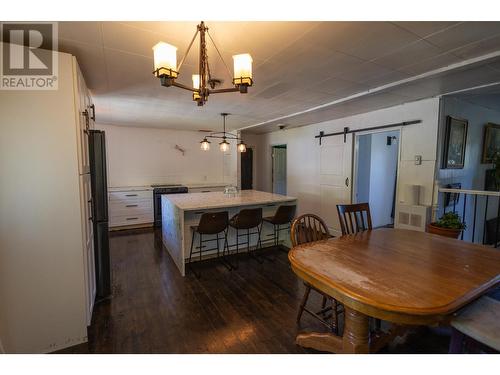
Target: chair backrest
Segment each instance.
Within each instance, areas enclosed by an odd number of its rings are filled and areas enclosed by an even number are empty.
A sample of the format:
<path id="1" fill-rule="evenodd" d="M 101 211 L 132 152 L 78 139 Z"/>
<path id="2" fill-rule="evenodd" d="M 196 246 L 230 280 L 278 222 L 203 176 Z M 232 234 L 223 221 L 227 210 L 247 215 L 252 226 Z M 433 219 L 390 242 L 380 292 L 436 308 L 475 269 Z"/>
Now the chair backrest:
<path id="1" fill-rule="evenodd" d="M 292 224 L 290 233 L 291 237 L 292 246 L 296 246 L 302 244 L 321 240 L 328 239 L 330 236 L 328 229 L 325 223 L 321 218 L 316 215 L 312 214 L 305 214 L 298 217 L 294 220 Z"/>
<path id="2" fill-rule="evenodd" d="M 249 229 L 254 228 L 258 226 L 262 223 L 262 208 L 255 208 L 253 209 L 242 209 L 237 215 L 235 222 L 235 226 L 239 229 Z"/>
<path id="3" fill-rule="evenodd" d="M 202 214 L 199 222 L 197 232 L 204 234 L 216 234 L 221 232 L 225 230 L 228 226 L 229 219 L 227 210 L 220 212 L 211 212 Z"/>
<path id="4" fill-rule="evenodd" d="M 296 205 L 281 205 L 277 210 L 273 218 L 273 222 L 274 224 L 281 225 L 290 223 L 294 219 L 296 210 Z"/>
<path id="5" fill-rule="evenodd" d="M 372 224 L 370 210 L 368 203 L 359 203 L 355 204 L 337 205 L 337 209 L 342 233 L 342 235 L 357 233 L 358 232 L 372 229 Z"/>

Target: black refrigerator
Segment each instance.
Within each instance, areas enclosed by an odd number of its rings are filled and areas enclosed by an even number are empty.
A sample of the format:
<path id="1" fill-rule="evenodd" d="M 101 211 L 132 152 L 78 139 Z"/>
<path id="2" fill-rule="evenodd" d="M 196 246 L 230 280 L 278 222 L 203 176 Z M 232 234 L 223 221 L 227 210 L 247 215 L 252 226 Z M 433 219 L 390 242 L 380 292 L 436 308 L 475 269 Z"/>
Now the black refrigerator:
<path id="1" fill-rule="evenodd" d="M 108 231 L 108 209 L 106 159 L 105 136 L 105 132 L 97 130 L 89 130 L 89 151 L 91 182 L 92 198 L 92 218 L 94 238 L 94 245 L 96 276 L 96 301 L 111 297 L 111 274 Z"/>

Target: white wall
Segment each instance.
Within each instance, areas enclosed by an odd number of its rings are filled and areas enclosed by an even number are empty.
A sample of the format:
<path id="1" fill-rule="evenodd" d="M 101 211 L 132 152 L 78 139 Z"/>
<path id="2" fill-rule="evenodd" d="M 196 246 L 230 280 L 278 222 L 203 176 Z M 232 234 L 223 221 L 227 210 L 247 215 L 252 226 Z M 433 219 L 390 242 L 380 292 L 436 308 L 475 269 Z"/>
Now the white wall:
<path id="1" fill-rule="evenodd" d="M 70 55 L 60 53 L 59 63 L 59 89 L 54 91 L 0 91 L 1 134 L 0 141 L 0 334 L 5 351 L 9 353 L 34 353 L 47 352 L 86 341 L 86 331 L 85 294 L 80 203 L 77 152 L 77 132 L 75 121 L 73 83 L 73 73 Z"/>
<path id="2" fill-rule="evenodd" d="M 271 192 L 271 145 L 287 144 L 287 194 L 298 198 L 299 213 L 309 212 L 320 213 L 320 178 L 319 174 L 320 160 L 320 148 L 317 140 L 313 137 L 322 130 L 327 133 L 341 131 L 346 126 L 352 129 L 359 129 L 417 119 L 422 120 L 421 124 L 412 125 L 402 128 L 401 135 L 401 157 L 399 165 L 399 181 L 397 201 L 402 200 L 404 184 L 417 184 L 423 186 L 421 204 L 432 205 L 436 158 L 436 153 L 439 107 L 439 98 L 431 98 L 389 108 L 316 124 L 269 133 L 252 137 L 253 142 L 258 141 L 259 154 L 257 158 L 258 168 L 257 189 Z M 414 162 L 414 155 L 422 155 L 422 164 L 417 166 Z"/>
<path id="3" fill-rule="evenodd" d="M 211 148 L 208 152 L 200 150 L 200 142 L 205 135 L 199 132 L 152 128 L 121 126 L 102 124 L 96 124 L 96 128 L 106 131 L 106 138 L 108 169 L 108 185 L 112 187 L 149 185 L 155 183 L 200 183 L 211 182 L 218 183 L 225 182 L 235 184 L 237 179 L 237 169 L 236 148 L 233 142 L 230 151 L 225 155 L 218 149 L 218 139 L 211 140 Z M 175 149 L 176 144 L 184 149 L 185 155 Z"/>

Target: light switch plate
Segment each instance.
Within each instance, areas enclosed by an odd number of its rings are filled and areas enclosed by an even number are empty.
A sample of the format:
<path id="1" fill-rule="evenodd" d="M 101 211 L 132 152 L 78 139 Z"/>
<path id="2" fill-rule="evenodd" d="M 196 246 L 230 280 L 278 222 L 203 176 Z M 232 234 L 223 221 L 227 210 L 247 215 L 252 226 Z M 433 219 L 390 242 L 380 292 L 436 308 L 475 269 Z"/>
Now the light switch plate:
<path id="1" fill-rule="evenodd" d="M 421 165 L 422 163 L 422 156 L 420 155 L 415 155 L 415 165 Z"/>

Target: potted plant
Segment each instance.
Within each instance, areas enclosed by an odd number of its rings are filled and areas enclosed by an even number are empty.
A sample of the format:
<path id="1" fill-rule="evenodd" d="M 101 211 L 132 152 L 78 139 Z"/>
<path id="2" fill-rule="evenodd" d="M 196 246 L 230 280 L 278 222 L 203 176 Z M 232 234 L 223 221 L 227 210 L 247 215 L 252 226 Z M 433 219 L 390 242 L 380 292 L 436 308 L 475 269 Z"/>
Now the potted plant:
<path id="1" fill-rule="evenodd" d="M 466 224 L 462 222 L 460 217 L 457 213 L 453 212 L 446 213 L 436 222 L 431 223 L 427 225 L 427 232 L 444 236 L 452 238 L 458 238 L 461 232 L 466 228 Z"/>

